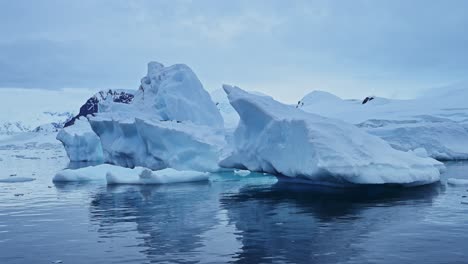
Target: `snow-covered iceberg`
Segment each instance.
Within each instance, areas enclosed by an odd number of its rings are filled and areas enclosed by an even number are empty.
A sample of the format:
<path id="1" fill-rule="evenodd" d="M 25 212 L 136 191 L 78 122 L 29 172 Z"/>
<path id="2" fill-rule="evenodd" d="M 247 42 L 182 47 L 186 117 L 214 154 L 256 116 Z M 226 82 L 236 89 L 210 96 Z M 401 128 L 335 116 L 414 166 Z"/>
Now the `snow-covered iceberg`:
<path id="1" fill-rule="evenodd" d="M 447 160 L 468 159 L 468 110 L 464 98 L 468 98 L 468 90 L 457 88 L 443 88 L 436 92 L 428 93 L 423 97 L 411 100 L 397 100 L 375 97 L 365 103 L 361 100 L 344 100 L 334 95 L 320 91 L 314 91 L 305 96 L 298 104 L 298 108 L 308 112 L 342 120 L 354 124 L 372 134 L 379 136 L 388 142 L 396 149 L 407 151 L 417 148 L 425 148 L 431 157 L 441 160 Z"/>
<path id="2" fill-rule="evenodd" d="M 101 164 L 101 165 L 86 167 L 78 169 L 66 169 L 59 172 L 54 176 L 53 181 L 57 183 L 62 182 L 77 182 L 100 181 L 105 181 L 109 184 L 164 184 L 186 182 L 206 181 L 209 177 L 209 173 L 196 171 L 181 171 L 170 168 L 156 171 L 141 167 L 136 167 L 132 169 L 108 164 Z"/>
<path id="3" fill-rule="evenodd" d="M 57 140 L 61 141 L 64 146 L 70 161 L 103 161 L 104 157 L 100 139 L 92 129 L 88 121 L 85 117 L 81 117 L 81 118 L 74 120 L 74 125 L 65 128 L 60 131 L 57 135 Z"/>
<path id="4" fill-rule="evenodd" d="M 224 88 L 232 105 L 240 115 L 240 123 L 234 135 L 234 151 L 219 164 L 223 167 L 242 169 L 304 179 L 321 184 L 378 184 L 391 183 L 409 185 L 416 185 L 432 183 L 440 179 L 440 168 L 444 166 L 439 162 L 431 158 L 421 157 L 411 152 L 405 152 L 393 149 L 390 145 L 380 138 L 368 134 L 357 127 L 339 120 L 331 119 L 308 113 L 294 107 L 282 104 L 268 97 L 253 95 L 238 88 L 226 85 Z"/>

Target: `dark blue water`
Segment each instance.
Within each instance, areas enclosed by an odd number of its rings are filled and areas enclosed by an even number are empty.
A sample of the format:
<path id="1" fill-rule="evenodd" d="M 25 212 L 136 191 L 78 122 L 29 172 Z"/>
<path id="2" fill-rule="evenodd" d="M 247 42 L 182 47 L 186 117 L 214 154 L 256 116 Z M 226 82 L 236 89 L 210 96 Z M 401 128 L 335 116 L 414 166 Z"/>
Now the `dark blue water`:
<path id="1" fill-rule="evenodd" d="M 228 173 L 215 175 L 210 182 L 159 186 L 123 186 L 109 187 L 104 184 L 92 183 L 53 185 L 51 179 L 58 167 L 67 165 L 62 159 L 20 159 L 4 153 L 1 165 L 9 164 L 7 172 L 16 171 L 20 174 L 34 174 L 37 179 L 33 182 L 0 184 L 0 263 L 223 263 L 227 262 L 242 263 L 468 263 L 468 203 L 468 186 L 448 186 L 444 182 L 429 186 L 414 188 L 380 187 L 348 189 L 334 189 L 277 182 L 274 177 L 258 174 L 242 177 Z M 468 178 L 468 163 L 450 163 L 445 177 Z"/>

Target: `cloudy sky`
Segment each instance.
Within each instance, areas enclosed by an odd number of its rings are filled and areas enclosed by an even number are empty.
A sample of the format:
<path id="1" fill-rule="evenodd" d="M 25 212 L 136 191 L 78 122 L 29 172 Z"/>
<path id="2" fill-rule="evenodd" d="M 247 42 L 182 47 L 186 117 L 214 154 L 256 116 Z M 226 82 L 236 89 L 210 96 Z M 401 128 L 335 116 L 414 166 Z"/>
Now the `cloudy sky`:
<path id="1" fill-rule="evenodd" d="M 175 0 L 78 0 L 40 0 L 0 0 L 0 87 L 53 88 L 90 88 L 94 89 L 123 88 L 135 89 L 146 70 L 146 63 L 152 59 L 166 64 L 185 63 L 192 68 L 208 90 L 219 88 L 222 83 L 234 84 L 246 89 L 263 91 L 283 101 L 293 102 L 309 91 L 316 89 L 329 91 L 346 98 L 358 98 L 370 94 L 395 98 L 408 98 L 423 93 L 425 89 L 464 81 L 468 71 L 468 1 L 446 0 L 395 0 L 285 1 L 237 0 L 233 1 Z"/>

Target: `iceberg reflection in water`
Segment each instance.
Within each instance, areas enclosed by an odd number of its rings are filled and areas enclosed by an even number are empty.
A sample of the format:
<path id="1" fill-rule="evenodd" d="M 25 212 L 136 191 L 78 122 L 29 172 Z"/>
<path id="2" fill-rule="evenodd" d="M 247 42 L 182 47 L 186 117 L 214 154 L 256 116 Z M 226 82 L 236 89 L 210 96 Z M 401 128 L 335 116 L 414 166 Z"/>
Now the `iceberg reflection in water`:
<path id="1" fill-rule="evenodd" d="M 463 262 L 466 258 L 466 236 L 468 206 L 461 204 L 467 188 L 447 186 L 444 182 L 413 188 L 385 186 L 362 186 L 354 188 L 335 188 L 282 182 L 271 176 L 255 173 L 245 176 L 228 172 L 214 175 L 209 182 L 173 184 L 157 186 L 136 186 L 132 185 L 108 186 L 103 183 L 56 183 L 45 197 L 43 192 L 31 192 L 22 197 L 4 199 L 0 217 L 0 263 L 50 262 L 61 259 L 64 263 L 157 263 L 161 262 L 180 263 L 278 263 L 411 263 Z M 464 168 L 458 164 L 448 164 L 448 173 L 458 173 L 447 177 L 456 177 Z M 41 187 L 44 182 L 38 175 L 38 180 L 27 184 Z M 17 207 L 14 199 L 20 199 L 27 206 Z M 5 197 L 7 191 L 3 190 L 0 194 Z M 456 165 L 455 171 L 449 168 Z"/>

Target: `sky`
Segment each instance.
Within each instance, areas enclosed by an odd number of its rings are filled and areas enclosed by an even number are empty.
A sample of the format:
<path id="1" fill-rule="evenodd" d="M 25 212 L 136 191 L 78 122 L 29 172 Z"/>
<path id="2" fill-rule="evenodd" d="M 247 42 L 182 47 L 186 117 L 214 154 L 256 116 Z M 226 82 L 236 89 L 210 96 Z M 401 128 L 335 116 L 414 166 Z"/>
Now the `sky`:
<path id="1" fill-rule="evenodd" d="M 311 90 L 324 90 L 345 98 L 360 98 L 371 95 L 393 98 L 410 98 L 423 94 L 426 89 L 463 82 L 468 71 L 468 1 L 460 0 L 355 0 L 351 1 L 341 0 L 268 1 L 254 0 L 217 1 L 193 0 L 73 0 L 67 1 L 55 0 L 0 0 L 0 87 L 43 88 L 47 89 L 76 88 L 106 89 L 111 88 L 136 89 L 149 61 L 158 61 L 166 65 L 184 63 L 191 67 L 208 90 L 219 89 L 223 83 L 235 85 L 248 90 L 259 90 L 285 102 L 295 102 Z"/>

